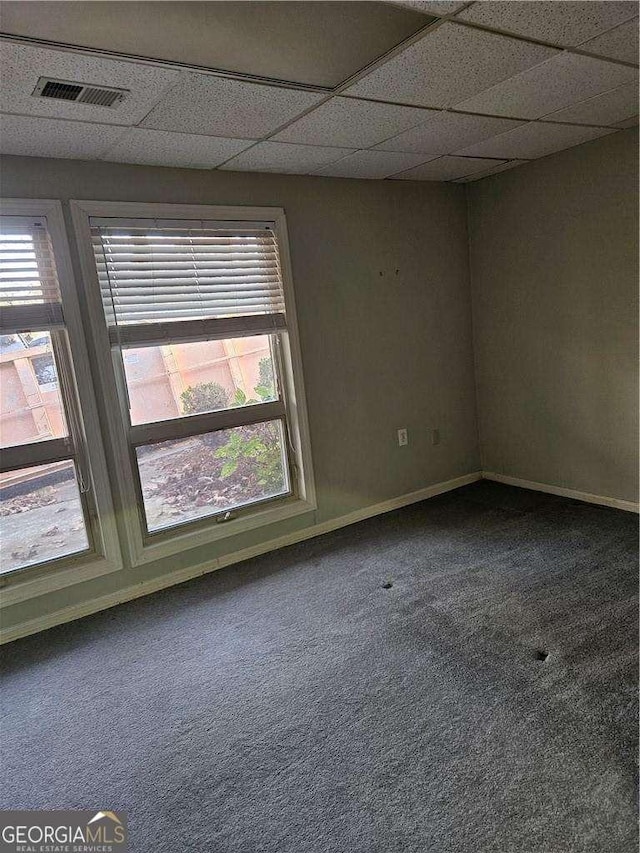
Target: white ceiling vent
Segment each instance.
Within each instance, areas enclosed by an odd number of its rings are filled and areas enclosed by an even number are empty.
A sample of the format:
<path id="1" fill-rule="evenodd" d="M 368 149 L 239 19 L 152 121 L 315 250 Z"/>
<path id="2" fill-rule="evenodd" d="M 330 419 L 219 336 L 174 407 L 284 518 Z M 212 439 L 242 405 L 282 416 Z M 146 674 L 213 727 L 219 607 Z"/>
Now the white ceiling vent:
<path id="1" fill-rule="evenodd" d="M 112 108 L 117 106 L 129 92 L 129 90 L 79 83 L 81 82 L 58 80 L 40 77 L 33 92 L 33 96 Z"/>

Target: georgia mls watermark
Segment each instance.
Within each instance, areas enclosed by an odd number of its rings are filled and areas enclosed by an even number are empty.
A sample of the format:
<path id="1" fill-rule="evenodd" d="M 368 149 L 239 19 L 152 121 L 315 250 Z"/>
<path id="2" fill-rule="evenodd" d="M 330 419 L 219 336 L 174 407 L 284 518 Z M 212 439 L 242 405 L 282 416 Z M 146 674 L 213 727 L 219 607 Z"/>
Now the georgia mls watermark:
<path id="1" fill-rule="evenodd" d="M 127 853 L 127 830 L 125 817 L 112 811 L 54 810 L 13 811 L 0 811 L 0 853 Z"/>

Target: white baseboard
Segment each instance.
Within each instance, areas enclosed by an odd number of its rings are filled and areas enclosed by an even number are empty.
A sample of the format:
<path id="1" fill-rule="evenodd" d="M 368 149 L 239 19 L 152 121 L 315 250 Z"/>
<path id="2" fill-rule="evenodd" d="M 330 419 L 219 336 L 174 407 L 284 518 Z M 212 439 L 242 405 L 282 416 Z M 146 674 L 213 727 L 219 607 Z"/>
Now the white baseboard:
<path id="1" fill-rule="evenodd" d="M 527 480 L 487 471 L 482 471 L 482 478 L 531 490 L 567 497 L 586 502 L 636 513 L 640 512 L 640 504 L 638 503 L 605 496 L 597 495 L 576 490 Z"/>
<path id="2" fill-rule="evenodd" d="M 424 488 L 303 529 L 224 556 L 209 562 L 167 574 L 139 584 L 129 586 L 110 594 L 61 609 L 0 631 L 0 645 L 94 613 L 192 579 L 235 563 L 309 539 L 358 522 L 435 496 L 461 487 L 482 479 L 482 474 L 478 471 L 429 486 Z"/>

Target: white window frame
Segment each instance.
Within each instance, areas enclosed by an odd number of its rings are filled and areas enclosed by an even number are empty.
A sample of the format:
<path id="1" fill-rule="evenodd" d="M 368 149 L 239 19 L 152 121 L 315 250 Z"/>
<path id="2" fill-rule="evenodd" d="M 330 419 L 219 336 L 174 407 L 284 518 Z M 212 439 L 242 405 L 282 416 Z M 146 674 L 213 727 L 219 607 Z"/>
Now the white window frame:
<path id="1" fill-rule="evenodd" d="M 118 471 L 123 473 L 117 480 L 119 505 L 129 558 L 134 567 L 307 513 L 314 513 L 317 508 L 301 357 L 285 212 L 280 207 L 244 207 L 71 200 L 70 205 L 79 254 L 81 270 L 96 354 L 100 363 L 112 364 L 112 355 L 92 245 L 90 219 L 102 217 L 142 219 L 272 222 L 279 248 L 288 330 L 280 334 L 283 369 L 282 381 L 287 423 L 295 464 L 291 466 L 290 476 L 297 479 L 295 496 L 245 509 L 220 525 L 214 517 L 200 519 L 193 529 L 175 527 L 150 535 L 146 533 L 143 509 L 140 505 L 125 419 L 121 415 L 121 395 L 115 370 L 105 370 L 101 375 L 101 387 L 112 448 Z M 142 424 L 137 430 L 141 433 L 145 430 Z"/>
<path id="2" fill-rule="evenodd" d="M 61 394 L 63 382 L 69 383 L 69 390 L 77 399 L 76 410 L 79 414 L 84 437 L 82 450 L 89 468 L 85 475 L 89 478 L 91 495 L 87 505 L 91 550 L 28 566 L 0 576 L 2 604 L 7 606 L 121 569 L 123 564 L 101 435 L 100 423 L 94 393 L 75 279 L 72 268 L 62 206 L 59 200 L 4 198 L 0 200 L 2 215 L 44 218 L 46 222 L 55 260 L 62 301 L 68 345 L 71 358 L 71 376 L 59 377 Z M 58 352 L 57 369 L 65 369 L 66 356 Z"/>

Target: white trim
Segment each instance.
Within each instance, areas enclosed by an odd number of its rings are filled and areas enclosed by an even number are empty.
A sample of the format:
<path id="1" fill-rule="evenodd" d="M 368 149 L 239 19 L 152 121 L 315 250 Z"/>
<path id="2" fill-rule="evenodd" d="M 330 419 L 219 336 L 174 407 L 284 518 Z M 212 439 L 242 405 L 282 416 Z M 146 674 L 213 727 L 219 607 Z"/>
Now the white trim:
<path id="1" fill-rule="evenodd" d="M 84 445 L 89 458 L 94 495 L 97 510 L 102 549 L 106 564 L 102 566 L 102 573 L 122 568 L 122 559 L 107 471 L 106 460 L 102 444 L 100 421 L 97 408 L 78 296 L 78 289 L 72 267 L 68 239 L 61 202 L 57 200 L 47 201 L 38 200 L 46 217 L 60 284 L 63 308 L 73 362 L 74 379 L 77 384 L 82 408 L 82 418 L 85 435 Z"/>
<path id="2" fill-rule="evenodd" d="M 296 455 L 296 461 L 299 467 L 300 497 L 313 507 L 317 507 L 317 502 L 312 457 L 311 444 L 300 341 L 299 336 L 288 232 L 284 208 L 273 208 L 275 214 L 275 232 L 279 251 L 286 309 L 288 313 L 287 334 L 278 336 L 284 350 L 284 355 L 291 367 L 283 377 L 285 383 L 284 394 L 288 415 L 288 423 Z"/>
<path id="3" fill-rule="evenodd" d="M 157 539 L 151 539 L 144 544 L 144 559 L 139 560 L 139 564 L 160 559 L 204 545 L 220 541 L 256 529 L 269 526 L 291 518 L 315 512 L 315 507 L 304 500 L 282 498 L 282 503 L 270 503 L 258 504 L 258 508 L 252 509 L 250 505 L 242 512 L 242 506 L 230 512 L 240 512 L 239 516 L 217 524 L 215 516 L 204 517 L 201 521 L 207 522 L 205 526 L 191 529 L 170 528 L 153 534 Z"/>
<path id="4" fill-rule="evenodd" d="M 94 217 L 212 220 L 223 221 L 272 221 L 279 250 L 287 317 L 287 330 L 280 335 L 287 360 L 292 369 L 285 371 L 284 399 L 291 437 L 297 456 L 299 500 L 243 516 L 222 526 L 215 524 L 174 535 L 168 530 L 166 537 L 151 542 L 145 538 L 142 510 L 139 506 L 125 425 L 121 416 L 121 400 L 115 375 L 110 371 L 102 371 L 100 391 L 105 402 L 108 429 L 117 470 L 126 474 L 118 479 L 120 517 L 131 565 L 137 566 L 248 530 L 317 509 L 305 395 L 287 234 L 285 212 L 280 207 L 261 207 L 194 205 L 71 200 L 69 204 L 74 225 L 91 326 L 98 354 L 105 358 L 111 351 L 92 246 L 89 218 Z"/>
<path id="5" fill-rule="evenodd" d="M 158 591 L 225 567 L 338 529 L 364 520 L 456 489 L 482 479 L 482 474 L 478 471 L 432 485 L 303 529 L 218 558 L 212 561 L 170 573 L 136 585 L 129 586 L 110 594 L 65 608 L 20 624 L 0 632 L 0 643 L 5 643 L 91 614 Z"/>
<path id="6" fill-rule="evenodd" d="M 121 409 L 120 396 L 113 372 L 104 368 L 97 377 L 97 388 L 105 409 L 107 439 L 110 444 L 115 464 L 115 470 L 129 472 L 129 477 L 119 477 L 114 485 L 117 489 L 118 515 L 124 534 L 123 539 L 129 563 L 133 560 L 135 554 L 142 549 L 141 518 L 139 514 L 127 443 L 126 429 L 120 414 Z M 70 206 L 81 270 L 82 282 L 89 318 L 89 326 L 94 342 L 94 353 L 111 363 L 111 348 L 103 311 L 98 275 L 92 252 L 89 217 L 97 204 L 71 201 Z"/>
<path id="7" fill-rule="evenodd" d="M 226 206 L 195 204 L 154 203 L 89 200 L 70 200 L 70 204 L 90 217 L 123 218 L 139 219 L 144 218 L 178 221 L 191 219 L 199 223 L 203 220 L 246 222 L 262 222 L 271 223 L 276 222 L 279 214 L 284 214 L 284 209 L 277 207 Z"/>
<path id="8" fill-rule="evenodd" d="M 43 570 L 33 577 L 29 572 L 30 567 L 0 576 L 0 611 L 15 604 L 34 598 L 47 595 L 61 589 L 91 580 L 122 568 L 107 561 L 101 556 L 80 554 L 72 555 L 58 568 L 52 568 L 41 565 L 33 567 Z M 27 577 L 20 576 L 27 573 Z"/>
<path id="9" fill-rule="evenodd" d="M 37 199 L 1 198 L 2 214 L 44 217 L 53 249 L 73 367 L 73 379 L 79 391 L 83 429 L 92 438 L 83 442 L 89 461 L 95 507 L 91 512 L 91 521 L 97 553 L 91 554 L 86 561 L 79 563 L 77 556 L 72 555 L 57 568 L 47 568 L 43 565 L 29 567 L 0 577 L 3 603 L 23 600 L 121 569 L 123 565 L 108 477 L 106 461 L 101 439 L 101 431 L 87 352 L 85 335 L 79 305 L 76 282 L 71 263 L 68 240 L 61 201 L 53 199 Z"/>
<path id="10" fill-rule="evenodd" d="M 226 429 L 281 419 L 286 415 L 284 405 L 280 399 L 268 402 L 249 404 L 228 409 L 172 418 L 161 421 L 141 423 L 130 426 L 129 431 L 130 443 L 135 447 L 154 442 L 185 438 L 213 432 L 218 429 Z"/>
<path id="11" fill-rule="evenodd" d="M 531 490 L 567 497 L 586 502 L 636 513 L 640 512 L 640 503 L 604 496 L 597 495 L 563 487 L 536 482 L 483 470 L 481 478 L 501 483 Z"/>
<path id="12" fill-rule="evenodd" d="M 239 334 L 246 337 L 252 335 L 268 335 L 286 330 L 285 315 L 281 313 L 260 315 L 246 315 L 241 317 L 221 318 L 206 320 L 185 320 L 166 323 L 157 322 L 152 325 L 136 324 L 113 326 L 109 327 L 109 336 L 112 344 L 135 347 L 163 345 L 169 343 L 184 343 L 203 339 L 216 340 L 235 337 Z"/>

